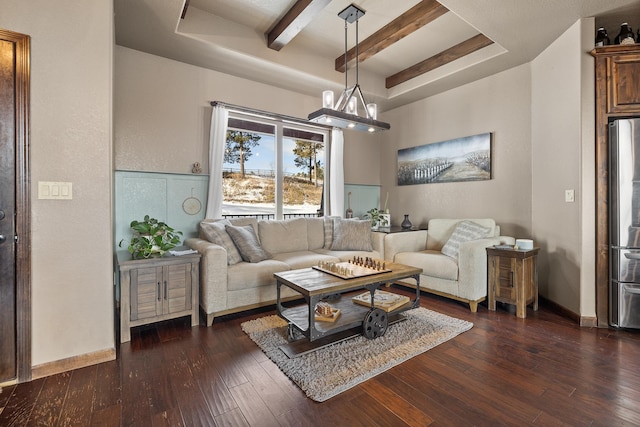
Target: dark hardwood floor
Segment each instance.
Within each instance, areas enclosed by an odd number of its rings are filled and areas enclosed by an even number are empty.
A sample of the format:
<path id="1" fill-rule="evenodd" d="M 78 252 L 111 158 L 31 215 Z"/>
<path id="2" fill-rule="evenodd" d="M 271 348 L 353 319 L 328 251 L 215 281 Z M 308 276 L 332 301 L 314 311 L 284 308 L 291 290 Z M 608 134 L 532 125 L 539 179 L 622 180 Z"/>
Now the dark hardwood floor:
<path id="1" fill-rule="evenodd" d="M 119 347 L 117 360 L 4 388 L 0 394 L 0 426 L 121 426 L 185 425 L 190 426 L 489 426 L 503 425 L 516 426 L 636 426 L 640 425 L 640 332 L 583 328 L 543 307 L 537 312 L 528 311 L 527 319 L 518 319 L 509 306 L 499 306 L 497 312 L 489 312 L 484 304 L 473 314 L 462 304 L 425 294 L 421 300 L 424 307 L 473 322 L 474 328 L 453 339 L 323 403 L 312 402 L 275 366 L 241 330 L 240 322 L 276 312 L 271 308 L 217 319 L 212 327 L 190 327 L 188 318 L 135 329 L 130 342 Z"/>

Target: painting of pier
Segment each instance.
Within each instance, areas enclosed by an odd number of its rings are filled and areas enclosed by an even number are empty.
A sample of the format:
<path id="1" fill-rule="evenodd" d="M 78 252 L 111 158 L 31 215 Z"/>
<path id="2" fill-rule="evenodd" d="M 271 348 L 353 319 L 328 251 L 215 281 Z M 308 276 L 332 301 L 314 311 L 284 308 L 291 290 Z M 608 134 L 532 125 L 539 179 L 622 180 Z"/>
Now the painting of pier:
<path id="1" fill-rule="evenodd" d="M 398 150 L 398 185 L 407 185 L 450 182 L 487 180 L 491 179 L 491 132 L 476 135 L 458 138 L 446 141 Z"/>

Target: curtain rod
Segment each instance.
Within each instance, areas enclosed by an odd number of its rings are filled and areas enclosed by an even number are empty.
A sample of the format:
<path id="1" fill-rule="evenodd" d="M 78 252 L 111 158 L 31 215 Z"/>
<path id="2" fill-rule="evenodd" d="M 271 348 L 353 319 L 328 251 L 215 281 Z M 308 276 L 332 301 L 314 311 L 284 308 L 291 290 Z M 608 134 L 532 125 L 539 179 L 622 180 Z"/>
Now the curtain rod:
<path id="1" fill-rule="evenodd" d="M 310 122 L 307 120 L 299 118 L 261 110 L 240 106 L 219 101 L 211 101 L 210 104 L 212 107 L 219 106 L 224 107 L 237 112 L 257 115 L 280 120 L 315 127 L 327 129 L 331 129 L 333 127 L 327 125 Z"/>

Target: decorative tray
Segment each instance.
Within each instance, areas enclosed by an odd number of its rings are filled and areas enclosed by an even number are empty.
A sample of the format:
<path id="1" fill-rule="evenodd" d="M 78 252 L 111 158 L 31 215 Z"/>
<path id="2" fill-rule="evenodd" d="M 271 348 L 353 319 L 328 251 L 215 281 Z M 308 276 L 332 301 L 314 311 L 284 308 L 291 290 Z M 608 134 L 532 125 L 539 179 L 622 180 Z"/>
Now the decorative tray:
<path id="1" fill-rule="evenodd" d="M 512 250 L 516 247 L 513 245 L 509 245 L 505 244 L 503 245 L 494 245 L 494 248 L 496 249 L 511 250 Z"/>

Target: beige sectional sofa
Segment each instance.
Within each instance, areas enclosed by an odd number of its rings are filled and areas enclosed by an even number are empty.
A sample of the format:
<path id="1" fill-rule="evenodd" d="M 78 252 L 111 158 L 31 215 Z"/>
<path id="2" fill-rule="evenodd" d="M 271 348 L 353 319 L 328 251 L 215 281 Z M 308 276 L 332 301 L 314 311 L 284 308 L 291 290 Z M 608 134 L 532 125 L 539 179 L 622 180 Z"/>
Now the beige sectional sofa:
<path id="1" fill-rule="evenodd" d="M 369 221 L 348 220 L 324 217 L 320 218 L 299 218 L 284 220 L 257 220 L 253 218 L 242 218 L 225 220 L 205 219 L 200 223 L 199 237 L 185 240 L 187 245 L 201 254 L 200 295 L 200 306 L 206 317 L 207 326 L 212 325 L 214 317 L 276 303 L 276 286 L 273 274 L 277 272 L 314 266 L 321 261 L 337 262 L 349 260 L 356 256 L 384 259 L 384 240 L 385 234 L 371 231 Z M 229 233 L 239 235 L 255 235 L 257 242 L 235 242 Z M 290 299 L 300 297 L 289 288 L 283 288 L 283 297 Z M 238 256 L 239 244 L 248 253 Z"/>
<path id="2" fill-rule="evenodd" d="M 428 229 L 401 233 L 393 233 L 386 236 L 384 254 L 386 260 L 421 268 L 423 272 L 420 277 L 420 288 L 425 291 L 468 303 L 472 312 L 476 312 L 478 303 L 484 301 L 487 295 L 487 263 L 486 248 L 494 245 L 515 243 L 515 238 L 508 236 L 500 236 L 500 228 L 493 219 L 431 219 L 428 224 Z"/>

